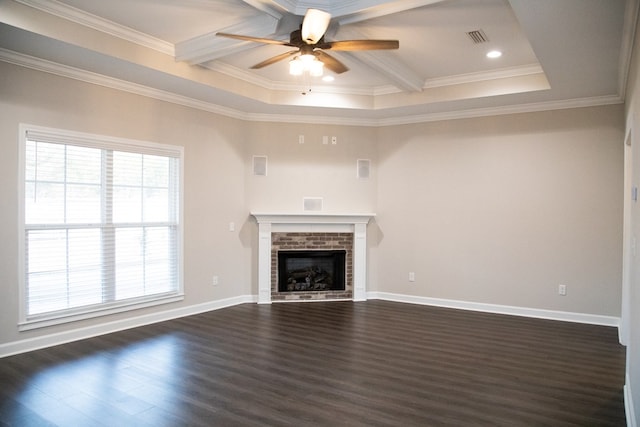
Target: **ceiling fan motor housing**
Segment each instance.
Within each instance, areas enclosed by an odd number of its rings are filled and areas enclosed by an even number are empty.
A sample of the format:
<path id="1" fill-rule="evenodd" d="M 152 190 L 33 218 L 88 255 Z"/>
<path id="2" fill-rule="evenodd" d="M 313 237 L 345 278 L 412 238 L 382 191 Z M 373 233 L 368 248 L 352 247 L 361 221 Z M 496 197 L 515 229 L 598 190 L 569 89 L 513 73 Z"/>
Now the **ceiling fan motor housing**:
<path id="1" fill-rule="evenodd" d="M 303 40 L 302 36 L 301 29 L 297 29 L 290 33 L 290 45 L 301 48 L 305 46 L 313 46 L 324 43 L 324 35 L 315 43 L 308 43 L 307 41 Z"/>

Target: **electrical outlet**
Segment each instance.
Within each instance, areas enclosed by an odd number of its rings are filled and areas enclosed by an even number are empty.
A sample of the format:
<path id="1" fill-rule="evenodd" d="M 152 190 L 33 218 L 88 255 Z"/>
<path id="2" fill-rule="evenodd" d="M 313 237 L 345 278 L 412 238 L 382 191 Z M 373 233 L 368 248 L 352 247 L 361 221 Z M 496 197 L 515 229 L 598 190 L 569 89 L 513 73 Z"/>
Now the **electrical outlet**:
<path id="1" fill-rule="evenodd" d="M 219 277 L 217 275 L 213 275 L 215 276 L 212 276 L 212 286 L 218 286 L 219 282 Z"/>
<path id="2" fill-rule="evenodd" d="M 415 272 L 409 272 L 409 281 L 411 282 L 415 282 Z"/>
<path id="3" fill-rule="evenodd" d="M 566 285 L 562 284 L 559 284 L 558 287 L 558 294 L 562 296 L 566 296 Z"/>
<path id="4" fill-rule="evenodd" d="M 333 145 L 337 145 L 337 136 L 332 136 L 331 140 L 332 144 Z"/>

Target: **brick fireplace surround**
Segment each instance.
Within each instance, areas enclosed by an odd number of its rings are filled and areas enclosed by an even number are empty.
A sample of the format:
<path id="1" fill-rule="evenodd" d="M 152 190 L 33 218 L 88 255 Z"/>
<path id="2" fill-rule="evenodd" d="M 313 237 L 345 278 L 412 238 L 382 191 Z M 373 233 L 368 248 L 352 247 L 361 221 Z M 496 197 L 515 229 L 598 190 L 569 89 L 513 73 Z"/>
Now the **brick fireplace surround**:
<path id="1" fill-rule="evenodd" d="M 258 304 L 268 304 L 274 301 L 307 300 L 349 299 L 356 301 L 366 301 L 366 228 L 369 221 L 376 214 L 273 214 L 251 213 L 256 218 L 259 228 L 258 251 Z M 345 291 L 330 292 L 277 293 L 277 249 L 345 249 L 347 253 L 346 267 L 347 279 Z"/>
<path id="2" fill-rule="evenodd" d="M 272 232 L 271 261 L 271 297 L 273 301 L 296 300 L 341 299 L 353 299 L 353 293 L 353 250 L 353 233 L 311 232 Z M 319 250 L 323 251 L 338 250 L 346 250 L 345 263 L 345 289 L 338 291 L 314 291 L 292 292 L 278 292 L 279 279 L 278 274 L 278 254 L 280 250 L 284 251 L 297 250 Z"/>

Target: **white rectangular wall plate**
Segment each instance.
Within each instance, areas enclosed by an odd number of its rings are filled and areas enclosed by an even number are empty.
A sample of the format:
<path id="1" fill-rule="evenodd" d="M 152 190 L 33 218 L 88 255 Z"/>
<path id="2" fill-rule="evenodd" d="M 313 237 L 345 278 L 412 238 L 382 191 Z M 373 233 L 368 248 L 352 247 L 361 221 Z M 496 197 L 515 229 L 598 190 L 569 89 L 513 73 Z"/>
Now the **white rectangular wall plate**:
<path id="1" fill-rule="evenodd" d="M 254 155 L 253 158 L 253 175 L 256 176 L 267 176 L 267 156 L 260 156 Z"/>
<path id="2" fill-rule="evenodd" d="M 306 211 L 311 211 L 315 212 L 322 211 L 323 207 L 323 198 L 319 197 L 304 197 L 303 200 L 303 210 Z"/>
<path id="3" fill-rule="evenodd" d="M 358 179 L 368 179 L 370 175 L 371 163 L 372 162 L 368 159 L 358 159 L 357 162 L 356 174 Z"/>

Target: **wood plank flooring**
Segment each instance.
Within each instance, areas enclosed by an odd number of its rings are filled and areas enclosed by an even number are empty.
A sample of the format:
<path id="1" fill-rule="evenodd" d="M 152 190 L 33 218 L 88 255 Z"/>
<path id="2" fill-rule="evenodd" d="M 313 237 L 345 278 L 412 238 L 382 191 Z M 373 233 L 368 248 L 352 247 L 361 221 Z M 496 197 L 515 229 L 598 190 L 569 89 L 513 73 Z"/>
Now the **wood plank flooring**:
<path id="1" fill-rule="evenodd" d="M 625 426 L 623 394 L 625 351 L 618 343 L 615 328 L 489 314 L 373 300 L 365 302 L 284 303 L 269 305 L 247 304 L 0 359 L 0 426 L 505 426 Z"/>

